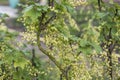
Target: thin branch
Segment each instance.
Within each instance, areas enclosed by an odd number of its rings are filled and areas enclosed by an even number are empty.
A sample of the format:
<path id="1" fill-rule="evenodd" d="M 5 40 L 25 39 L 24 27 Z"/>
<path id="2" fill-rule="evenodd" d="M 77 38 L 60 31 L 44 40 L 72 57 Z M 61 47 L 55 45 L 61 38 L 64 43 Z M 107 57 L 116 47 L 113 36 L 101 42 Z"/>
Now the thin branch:
<path id="1" fill-rule="evenodd" d="M 37 35 L 37 43 L 39 50 L 41 50 L 44 54 L 48 56 L 51 61 L 55 63 L 54 64 L 61 70 L 59 71 L 63 71 L 63 68 L 62 70 L 61 66 L 57 61 L 51 54 L 50 56 L 50 53 L 41 46 L 40 41 L 40 32 L 39 34 L 40 30 L 39 28 Z"/>
<path id="2" fill-rule="evenodd" d="M 48 56 L 51 61 L 55 63 L 54 64 L 61 70 L 59 71 L 63 71 L 63 69 L 61 67 L 60 63 L 58 62 L 57 61 L 51 54 L 50 56 L 50 53 L 41 46 L 40 42 L 40 38 L 41 28 L 43 25 L 42 23 L 44 18 L 45 18 L 45 14 L 47 13 L 42 13 L 42 15 L 39 19 L 40 23 L 39 21 L 39 25 L 37 33 L 37 43 L 39 50 L 41 50 L 44 54 Z"/>
<path id="3" fill-rule="evenodd" d="M 118 14 L 118 9 L 116 7 L 115 12 L 115 16 L 119 15 Z"/>
<path id="4" fill-rule="evenodd" d="M 48 5 L 52 7 L 53 9 L 54 5 L 54 0 L 48 0 Z"/>
<path id="5" fill-rule="evenodd" d="M 107 47 L 108 51 L 107 56 L 108 58 L 110 70 L 109 69 L 109 74 L 111 78 L 111 80 L 113 79 L 113 70 L 112 66 L 113 68 L 112 57 L 112 53 L 115 46 L 115 43 L 111 42 L 111 43 L 107 45 L 108 49 Z M 112 40 L 112 35 L 111 31 L 112 33 L 112 29 L 111 27 L 109 31 L 108 40 L 107 40 L 109 43 L 111 38 Z"/>
<path id="6" fill-rule="evenodd" d="M 41 30 L 45 30 L 46 29 L 48 24 L 56 18 L 56 15 L 51 16 L 43 25 L 42 24 Z"/>
<path id="7" fill-rule="evenodd" d="M 52 16 L 45 22 L 44 26 L 48 26 L 46 25 L 49 24 L 52 20 L 56 18 L 56 14 Z"/>
<path id="8" fill-rule="evenodd" d="M 31 60 L 32 66 L 36 67 L 35 58 L 36 58 L 35 55 L 35 51 L 33 47 L 32 52 L 32 59 Z"/>
<path id="9" fill-rule="evenodd" d="M 101 0 L 98 0 L 98 6 L 100 12 L 101 10 Z"/>

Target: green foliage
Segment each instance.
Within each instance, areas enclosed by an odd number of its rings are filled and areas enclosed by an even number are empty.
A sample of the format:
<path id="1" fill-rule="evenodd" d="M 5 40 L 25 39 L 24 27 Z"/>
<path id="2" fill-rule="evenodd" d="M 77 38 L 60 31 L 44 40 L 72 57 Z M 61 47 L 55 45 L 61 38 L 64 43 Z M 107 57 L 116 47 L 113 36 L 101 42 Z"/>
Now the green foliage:
<path id="1" fill-rule="evenodd" d="M 41 5 L 37 2 L 35 2 L 31 0 L 27 2 L 21 16 L 22 17 L 17 20 L 22 22 L 25 26 L 26 27 L 26 31 L 22 33 L 23 38 L 31 44 L 35 46 L 38 46 L 39 50 L 49 58 L 49 59 L 53 62 L 48 64 L 48 65 L 41 62 L 39 58 L 33 58 L 33 55 L 32 57 L 32 61 L 26 57 L 26 53 L 30 56 L 34 54 L 27 53 L 22 50 L 17 50 L 14 45 L 10 45 L 11 40 L 11 36 L 8 36 L 8 34 L 13 35 L 7 31 L 7 36 L 5 32 L 1 32 L 1 40 L 2 44 L 0 44 L 1 52 L 1 74 L 3 74 L 5 69 L 5 74 L 7 71 L 6 69 L 10 68 L 10 70 L 8 74 L 13 79 L 22 80 L 20 79 L 28 80 L 32 79 L 45 80 L 81 80 L 118 80 L 120 75 L 119 70 L 120 72 L 120 66 L 118 58 L 120 57 L 119 53 L 120 35 L 119 37 L 120 31 L 120 9 L 119 11 L 120 5 L 117 4 L 111 1 L 109 3 L 101 2 L 101 0 L 95 1 L 97 0 L 92 0 L 87 2 L 83 2 L 67 0 L 63 0 L 59 1 L 55 0 L 48 0 L 48 4 L 47 2 L 46 5 Z M 4 75 L 0 78 L 5 79 L 9 79 L 8 76 Z M 4 66 L 3 72 L 2 70 L 2 66 Z M 44 48 L 42 44 L 46 45 L 45 46 Z M 26 73 L 27 77 L 23 75 L 25 75 Z M 15 36 L 14 34 L 12 37 Z"/>
<path id="2" fill-rule="evenodd" d="M 88 2 L 88 4 L 81 6 L 91 6 L 91 3 L 94 3 L 96 5 L 88 9 L 88 14 L 86 14 L 82 13 L 83 9 L 82 9 L 80 14 L 85 16 L 82 17 L 84 18 L 77 16 L 81 19 L 86 19 L 87 23 L 86 21 L 82 26 L 78 27 L 74 19 L 78 19 L 73 15 L 77 12 L 73 6 L 75 6 L 74 2 L 65 1 L 61 1 L 59 4 L 57 1 L 51 1 L 50 4 L 35 6 L 39 4 L 37 3 L 32 3 L 28 5 L 31 5 L 27 7 L 23 13 L 23 23 L 29 27 L 30 26 L 34 26 L 33 33 L 36 33 L 36 37 L 34 41 L 36 41 L 39 48 L 44 54 L 48 56 L 51 61 L 57 66 L 60 71 L 62 75 L 61 78 L 65 78 L 67 80 L 74 80 L 72 79 L 79 80 L 77 79 L 84 80 L 89 80 L 93 79 L 94 80 L 98 79 L 103 80 L 112 78 L 118 78 L 118 76 L 114 77 L 113 76 L 113 68 L 110 68 L 110 66 L 113 66 L 111 55 L 113 51 L 110 51 L 114 49 L 112 46 L 113 46 L 115 42 L 119 42 L 119 35 L 117 35 L 119 32 L 119 22 L 118 17 L 119 19 L 119 13 L 117 13 L 117 16 L 114 16 L 115 12 L 116 6 L 114 7 L 114 2 L 110 7 L 111 3 L 109 4 L 104 3 L 102 4 L 97 2 L 93 0 L 93 1 Z M 94 56 L 95 61 L 89 62 L 90 61 L 85 58 L 89 58 L 85 55 L 83 54 L 88 54 Z M 40 35 L 43 35 L 42 40 L 46 45 L 47 48 L 45 50 L 40 44 L 41 39 Z M 107 54 L 106 60 L 103 64 L 102 61 L 103 57 L 99 57 L 99 55 L 105 55 L 103 54 Z M 110 70 L 111 71 L 108 71 L 106 75 L 102 75 L 105 74 L 105 70 L 106 68 Z M 94 66 L 89 66 L 89 63 L 94 64 Z M 99 72 L 99 68 L 103 70 L 103 72 Z M 89 57 L 90 60 L 94 57 Z M 29 19 L 32 21 L 27 21 L 27 19 Z M 107 46 L 106 49 L 102 47 Z M 76 5 L 79 6 L 78 2 Z M 98 6 L 99 10 L 96 9 Z M 54 14 L 56 18 L 52 18 L 54 17 Z M 27 29 L 29 33 L 29 28 Z M 117 5 L 118 8 L 120 6 L 118 5 Z M 113 38 L 109 38 L 107 37 L 112 37 Z M 102 54 L 97 54 L 97 53 L 101 53 Z M 35 10 L 33 13 L 33 9 Z M 115 72 L 116 74 L 119 72 Z M 84 75 L 83 77 L 80 75 Z M 89 11 L 92 10 L 93 12 Z M 91 17 L 87 16 L 90 15 Z M 32 15 L 35 14 L 37 15 Z M 73 16 L 74 20 L 72 17 Z M 80 20 L 83 21 L 85 20 Z M 111 41 L 113 42 L 108 42 Z M 119 66 L 114 66 L 117 67 Z"/>
<path id="3" fill-rule="evenodd" d="M 53 80 L 53 78 L 54 76 L 51 77 L 51 75 L 57 75 L 53 72 L 54 73 L 50 75 L 46 75 L 51 72 L 52 72 L 52 69 L 47 69 L 47 66 L 49 66 L 49 68 L 53 68 L 51 67 L 50 66 L 45 64 L 45 62 L 40 61 L 40 59 L 35 57 L 34 60 L 37 65 L 36 67 L 32 65 L 31 58 L 29 58 L 31 54 L 31 52 L 25 50 L 21 50 L 22 47 L 18 47 L 19 43 L 16 42 L 15 39 L 18 35 L 18 33 L 13 31 L 8 30 L 8 28 L 2 24 L 1 26 L 0 24 L 0 73 L 1 77 L 0 75 L 0 80 L 12 80 L 10 79 L 19 80 L 24 80 L 37 79 L 37 78 L 45 80 Z M 23 48 L 25 48 L 24 45 Z"/>

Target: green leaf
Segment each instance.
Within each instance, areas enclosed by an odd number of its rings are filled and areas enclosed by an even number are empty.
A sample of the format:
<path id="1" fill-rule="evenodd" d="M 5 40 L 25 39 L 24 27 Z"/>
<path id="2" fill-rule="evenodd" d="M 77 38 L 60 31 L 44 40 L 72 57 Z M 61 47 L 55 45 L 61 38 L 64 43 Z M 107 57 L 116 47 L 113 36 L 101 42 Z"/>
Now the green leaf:
<path id="1" fill-rule="evenodd" d="M 92 44 L 92 45 L 96 52 L 99 53 L 102 51 L 101 47 L 95 43 Z"/>
<path id="2" fill-rule="evenodd" d="M 104 12 L 106 13 L 100 12 L 99 11 L 96 15 L 96 18 L 100 19 L 101 18 L 105 17 L 110 13 L 108 12 Z"/>
<path id="3" fill-rule="evenodd" d="M 81 39 L 80 42 L 80 46 L 83 47 L 87 47 L 85 46 L 89 45 L 87 41 L 85 39 Z"/>
<path id="4" fill-rule="evenodd" d="M 81 52 L 88 55 L 92 53 L 92 49 L 89 47 L 80 47 L 78 50 L 78 52 Z"/>
<path id="5" fill-rule="evenodd" d="M 68 27 L 63 25 L 63 26 L 60 24 L 56 26 L 57 29 L 63 36 L 68 38 L 69 36 L 70 38 L 70 32 L 68 28 Z"/>
<path id="6" fill-rule="evenodd" d="M 23 70 L 24 68 L 28 63 L 28 60 L 24 58 L 20 57 L 22 58 L 15 59 L 17 60 L 14 62 L 14 67 L 21 67 Z"/>
<path id="7" fill-rule="evenodd" d="M 30 5 L 32 6 L 27 7 L 23 12 L 24 13 L 23 15 L 24 17 L 28 17 L 33 21 L 31 22 L 36 22 L 37 21 L 39 16 L 41 16 L 41 12 L 36 10 L 34 6 Z"/>
<path id="8" fill-rule="evenodd" d="M 70 37 L 70 40 L 74 41 L 78 41 L 80 39 L 78 37 L 74 35 L 70 35 L 69 39 Z"/>

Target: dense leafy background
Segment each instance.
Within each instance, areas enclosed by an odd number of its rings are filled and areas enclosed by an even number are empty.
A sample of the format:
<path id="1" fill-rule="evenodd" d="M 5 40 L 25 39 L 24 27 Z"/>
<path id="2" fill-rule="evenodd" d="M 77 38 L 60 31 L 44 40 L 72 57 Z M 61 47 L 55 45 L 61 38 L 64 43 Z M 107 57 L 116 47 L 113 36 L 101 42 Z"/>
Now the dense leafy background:
<path id="1" fill-rule="evenodd" d="M 18 33 L 14 32 L 9 32 L 6 27 L 0 28 L 0 59 L 1 71 L 0 76 L 1 74 L 1 79 L 27 80 L 64 80 L 120 80 L 120 72 L 119 74 L 120 68 L 119 60 L 120 54 L 119 56 L 120 46 L 120 34 L 119 36 L 120 30 L 120 5 L 111 0 L 107 3 L 103 1 L 99 2 L 101 0 L 94 0 L 83 2 L 75 0 L 47 0 L 51 2 L 49 2 L 45 5 L 41 5 L 36 1 L 28 1 L 24 3 L 26 4 L 22 5 L 24 7 L 20 18 L 17 19 L 24 24 L 25 28 L 25 32 L 20 33 L 25 41 L 30 45 L 37 46 L 40 51 L 44 54 L 49 58 L 48 63 L 45 58 L 40 59 L 37 55 L 30 51 L 24 50 L 26 44 L 22 43 L 22 41 L 18 44 L 22 46 L 14 45 L 17 43 L 13 43 Z"/>

